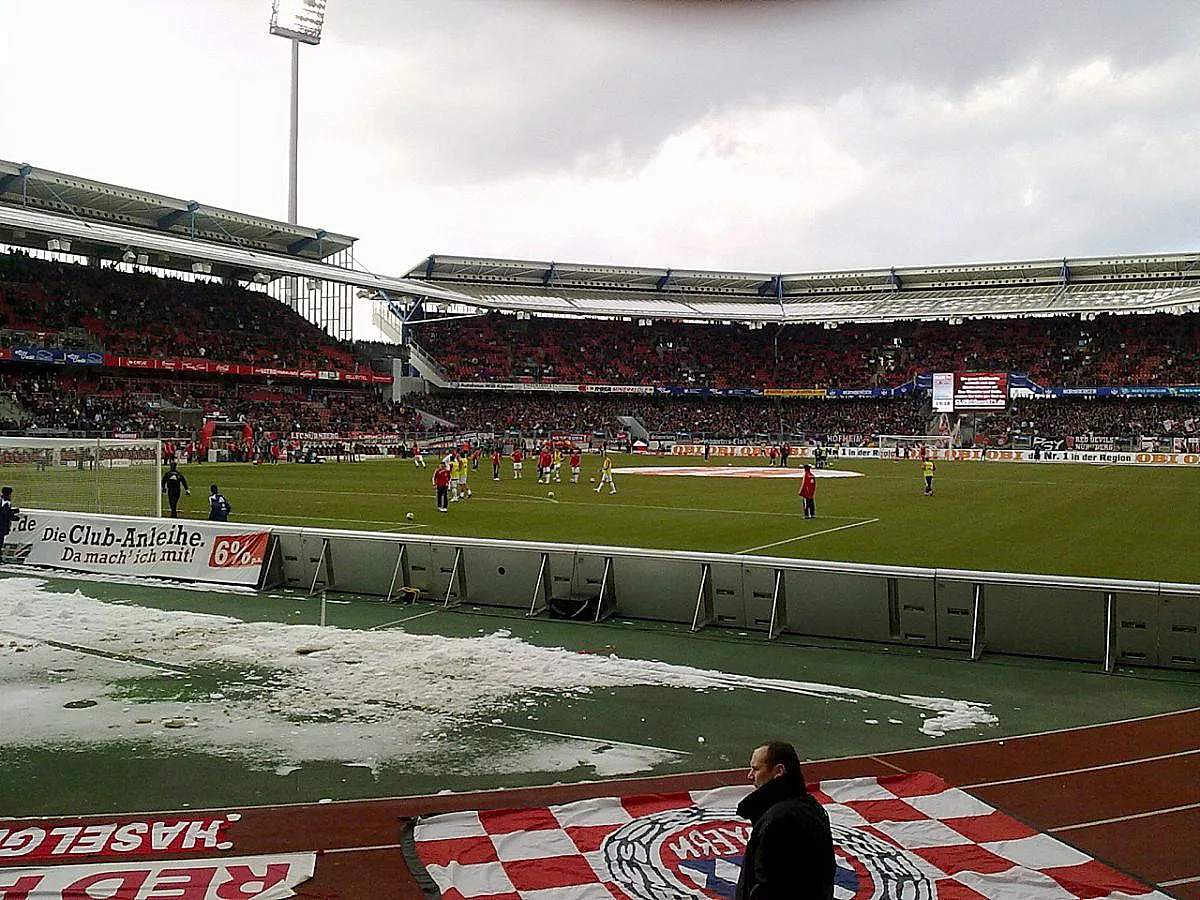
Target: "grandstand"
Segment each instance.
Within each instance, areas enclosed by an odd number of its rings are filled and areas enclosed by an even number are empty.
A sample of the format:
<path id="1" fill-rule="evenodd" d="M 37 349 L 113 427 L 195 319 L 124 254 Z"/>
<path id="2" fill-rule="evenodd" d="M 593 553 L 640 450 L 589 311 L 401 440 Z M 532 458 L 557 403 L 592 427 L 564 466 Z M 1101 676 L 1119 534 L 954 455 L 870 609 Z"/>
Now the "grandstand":
<path id="1" fill-rule="evenodd" d="M 935 427 L 933 373 L 995 373 L 1003 401 L 984 408 L 958 407 L 961 440 L 991 446 L 1196 447 L 1200 388 L 1200 254 L 1176 254 L 795 274 L 729 273 L 432 256 L 401 277 L 373 275 L 357 266 L 353 237 L 0 161 L 0 306 L 0 419 L 7 430 L 161 437 L 246 460 L 274 446 L 361 444 L 386 453 L 449 430 L 519 441 L 561 432 L 603 441 L 633 435 L 663 445 L 677 439 L 870 443 L 879 435 L 922 435 Z M 375 300 L 373 322 L 397 343 L 353 343 L 355 299 Z M 205 422 L 220 424 L 219 434 L 249 438 L 205 445 Z"/>

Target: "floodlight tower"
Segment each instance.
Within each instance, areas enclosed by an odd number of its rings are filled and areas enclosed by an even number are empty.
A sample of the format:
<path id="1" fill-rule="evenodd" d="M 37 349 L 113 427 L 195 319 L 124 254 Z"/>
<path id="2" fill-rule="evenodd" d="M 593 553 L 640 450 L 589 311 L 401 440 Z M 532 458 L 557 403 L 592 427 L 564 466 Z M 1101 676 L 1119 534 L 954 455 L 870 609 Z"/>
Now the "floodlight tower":
<path id="1" fill-rule="evenodd" d="M 292 43 L 291 64 L 291 83 L 288 220 L 290 224 L 298 224 L 297 182 L 298 178 L 299 47 L 301 42 L 315 46 L 319 44 L 325 14 L 326 0 L 272 0 L 272 10 L 269 33 L 289 39 Z"/>

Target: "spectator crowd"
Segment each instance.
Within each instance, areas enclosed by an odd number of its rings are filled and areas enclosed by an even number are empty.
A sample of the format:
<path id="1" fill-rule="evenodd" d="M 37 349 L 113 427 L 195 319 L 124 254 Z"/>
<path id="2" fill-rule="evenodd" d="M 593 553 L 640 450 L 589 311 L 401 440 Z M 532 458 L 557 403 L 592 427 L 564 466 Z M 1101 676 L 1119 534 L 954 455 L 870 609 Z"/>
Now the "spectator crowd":
<path id="1" fill-rule="evenodd" d="M 904 321 L 825 328 L 816 323 L 752 328 L 742 325 L 517 317 L 494 312 L 471 318 L 417 323 L 413 337 L 454 381 L 717 388 L 861 388 L 897 386 L 932 371 L 1024 371 L 1041 386 L 1169 386 L 1200 383 L 1200 314 L 1101 315 L 1088 322 L 1075 317 L 968 320 L 962 324 Z M 805 435 L 826 440 L 867 441 L 879 434 L 921 435 L 939 427 L 925 396 L 846 400 L 542 391 L 451 390 L 392 403 L 389 389 L 345 383 L 221 375 L 147 373 L 99 366 L 61 366 L 11 361 L 0 366 L 0 429 L 42 429 L 166 436 L 187 435 L 208 419 L 249 423 L 256 434 L 412 434 L 437 430 L 614 435 L 627 430 L 623 417 L 634 417 L 650 434 L 686 438 L 760 438 L 772 435 Z M 0 346 L 69 349 L 151 358 L 190 358 L 284 368 L 369 370 L 388 348 L 337 341 L 272 297 L 239 287 L 0 253 Z M 997 447 L 1031 435 L 1061 438 L 1071 435 L 1195 437 L 1200 408 L 1197 399 L 1016 401 L 1004 412 L 972 417 L 977 440 Z"/>

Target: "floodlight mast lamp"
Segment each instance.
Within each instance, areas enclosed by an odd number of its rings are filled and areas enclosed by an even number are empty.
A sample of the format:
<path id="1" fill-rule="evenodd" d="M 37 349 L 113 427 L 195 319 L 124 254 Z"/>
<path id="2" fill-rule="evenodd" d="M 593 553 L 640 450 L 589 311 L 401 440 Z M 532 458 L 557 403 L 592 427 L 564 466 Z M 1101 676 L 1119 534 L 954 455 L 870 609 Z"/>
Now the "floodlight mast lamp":
<path id="1" fill-rule="evenodd" d="M 270 33 L 291 40 L 291 84 L 290 109 L 288 224 L 298 224 L 298 160 L 299 46 L 301 42 L 316 46 L 320 42 L 325 13 L 326 0 L 272 0 L 272 12 L 270 24 Z"/>

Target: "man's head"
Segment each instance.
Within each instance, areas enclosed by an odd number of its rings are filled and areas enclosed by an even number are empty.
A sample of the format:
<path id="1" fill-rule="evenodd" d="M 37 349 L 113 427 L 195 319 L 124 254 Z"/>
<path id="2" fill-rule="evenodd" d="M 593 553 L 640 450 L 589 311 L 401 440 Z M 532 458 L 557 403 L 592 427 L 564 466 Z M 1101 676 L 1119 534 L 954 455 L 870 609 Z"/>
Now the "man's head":
<path id="1" fill-rule="evenodd" d="M 169 463 L 169 470 L 172 471 L 176 471 L 177 467 L 177 463 L 173 461 Z"/>
<path id="2" fill-rule="evenodd" d="M 757 789 L 780 775 L 791 774 L 802 778 L 802 769 L 795 748 L 789 743 L 781 741 L 770 741 L 754 749 L 752 754 L 748 778 Z"/>
<path id="3" fill-rule="evenodd" d="M 811 471 L 811 465 L 807 464 L 805 464 L 803 468 L 807 473 L 807 471 Z"/>
<path id="4" fill-rule="evenodd" d="M 0 496 L 4 499 L 11 499 L 13 492 L 13 488 L 10 486 L 5 486 L 2 488 L 0 488 Z"/>
<path id="5" fill-rule="evenodd" d="M 218 493 L 218 487 L 215 483 L 210 486 L 210 493 L 214 495 Z"/>

